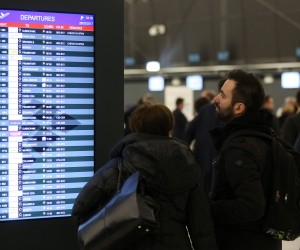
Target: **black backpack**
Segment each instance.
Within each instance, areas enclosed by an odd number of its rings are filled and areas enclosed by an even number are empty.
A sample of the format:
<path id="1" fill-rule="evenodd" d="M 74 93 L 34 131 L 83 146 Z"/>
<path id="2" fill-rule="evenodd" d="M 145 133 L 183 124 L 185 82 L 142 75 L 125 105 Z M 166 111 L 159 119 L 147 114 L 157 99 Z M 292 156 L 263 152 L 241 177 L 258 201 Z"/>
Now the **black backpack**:
<path id="1" fill-rule="evenodd" d="M 272 162 L 270 173 L 270 185 L 266 191 L 265 189 L 267 207 L 262 223 L 263 231 L 268 235 L 276 239 L 289 241 L 293 241 L 300 236 L 300 154 L 290 145 L 279 137 L 276 132 L 272 131 L 269 134 L 252 130 L 240 130 L 235 132 L 226 139 L 226 142 L 238 136 L 255 136 L 263 138 L 266 140 L 270 141 Z"/>
<path id="2" fill-rule="evenodd" d="M 295 142 L 295 145 L 294 146 L 296 150 L 300 153 L 300 133 L 299 133 L 297 138 Z"/>

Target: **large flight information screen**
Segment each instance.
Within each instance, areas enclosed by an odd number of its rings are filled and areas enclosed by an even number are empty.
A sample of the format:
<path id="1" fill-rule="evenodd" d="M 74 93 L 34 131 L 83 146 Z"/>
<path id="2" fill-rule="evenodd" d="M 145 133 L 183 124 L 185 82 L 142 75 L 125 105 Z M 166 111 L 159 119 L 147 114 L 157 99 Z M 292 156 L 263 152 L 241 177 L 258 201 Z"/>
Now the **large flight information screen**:
<path id="1" fill-rule="evenodd" d="M 94 16 L 90 14 L 40 12 L 0 9 L 0 139 L 0 221 L 70 216 L 75 197 L 81 189 L 94 173 Z"/>

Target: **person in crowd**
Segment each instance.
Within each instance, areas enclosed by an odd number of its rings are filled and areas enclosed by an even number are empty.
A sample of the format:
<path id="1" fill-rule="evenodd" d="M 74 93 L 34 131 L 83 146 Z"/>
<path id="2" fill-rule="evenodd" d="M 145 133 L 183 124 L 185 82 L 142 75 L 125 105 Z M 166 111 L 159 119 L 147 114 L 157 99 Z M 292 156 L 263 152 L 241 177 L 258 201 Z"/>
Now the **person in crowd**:
<path id="1" fill-rule="evenodd" d="M 298 136 L 299 134 L 300 136 L 300 88 L 296 93 L 296 94 L 297 112 L 294 114 L 289 116 L 285 121 L 282 128 L 282 137 L 293 146 L 294 146 L 297 140 Z"/>
<path id="2" fill-rule="evenodd" d="M 262 107 L 271 113 L 273 117 L 272 120 L 272 128 L 279 134 L 280 134 L 280 130 L 278 118 L 275 116 L 274 111 L 274 107 L 275 105 L 273 97 L 270 95 L 265 95 Z"/>
<path id="3" fill-rule="evenodd" d="M 124 113 L 124 135 L 127 135 L 132 132 L 129 126 L 129 122 L 130 116 L 135 109 L 140 105 L 144 103 L 154 103 L 155 101 L 154 96 L 150 93 L 146 93 L 140 98 L 136 104 L 128 108 Z"/>
<path id="4" fill-rule="evenodd" d="M 296 113 L 298 108 L 297 105 L 295 98 L 291 96 L 287 96 L 289 97 L 286 97 L 283 105 L 277 110 L 276 115 L 278 118 L 280 130 L 282 130 L 283 125 L 287 117 Z"/>
<path id="5" fill-rule="evenodd" d="M 174 125 L 174 117 L 170 109 L 162 104 L 152 104 L 146 103 L 137 107 L 131 116 L 130 123 L 132 133 L 124 137 L 112 148 L 109 161 L 95 173 L 91 180 L 84 187 L 76 199 L 72 211 L 72 216 L 77 223 L 82 222 L 89 212 L 94 210 L 98 205 L 111 196 L 116 189 L 118 174 L 117 159 L 121 159 L 124 167 L 123 174 L 128 176 L 138 170 L 145 179 L 147 188 L 151 195 L 159 204 L 159 229 L 153 231 L 140 241 L 135 243 L 129 250 L 141 250 L 146 249 L 163 250 L 217 250 L 214 228 L 209 206 L 208 198 L 204 192 L 201 170 L 188 146 L 180 140 L 172 137 L 172 133 Z"/>
<path id="6" fill-rule="evenodd" d="M 262 229 L 261 222 L 266 209 L 266 198 L 264 194 L 267 187 L 270 174 L 271 161 L 270 156 L 270 147 L 269 142 L 261 137 L 253 136 L 249 135 L 249 131 L 258 131 L 269 134 L 271 130 L 272 122 L 272 117 L 269 112 L 261 108 L 263 103 L 265 93 L 259 78 L 252 74 L 239 69 L 236 69 L 229 72 L 228 77 L 223 86 L 220 92 L 214 99 L 216 110 L 218 115 L 225 123 L 224 128 L 216 128 L 211 132 L 218 152 L 217 158 L 213 165 L 213 176 L 211 197 L 211 207 L 214 220 L 217 239 L 218 244 L 221 250 L 282 250 L 281 241 L 272 238 L 266 235 Z M 231 140 L 227 138 L 235 133 L 240 133 L 240 135 Z M 241 132 L 242 130 L 248 130 L 242 136 Z"/>
<path id="7" fill-rule="evenodd" d="M 208 98 L 203 96 L 200 96 L 195 100 L 194 105 L 194 119 L 193 117 L 192 121 L 188 121 L 184 132 L 185 139 L 184 139 L 186 142 L 186 131 L 190 129 L 188 128 L 192 125 L 191 124 L 195 119 L 198 114 L 202 108 L 204 106 L 210 102 Z M 194 144 L 195 140 L 191 140 L 193 141 L 189 143 L 191 149 L 194 150 Z"/>
<path id="8" fill-rule="evenodd" d="M 210 101 L 207 97 L 200 96 L 199 99 L 198 97 L 194 103 L 194 105 L 195 115 L 199 114 L 200 111 L 202 107 L 211 102 Z"/>
<path id="9" fill-rule="evenodd" d="M 211 103 L 213 99 L 216 94 L 216 93 L 215 91 L 210 89 L 208 89 L 201 91 L 200 96 L 201 97 L 206 97 Z"/>
<path id="10" fill-rule="evenodd" d="M 212 167 L 212 163 L 217 153 L 215 148 L 209 131 L 214 128 L 218 126 L 223 126 L 224 124 L 216 115 L 215 105 L 213 103 L 209 103 L 201 108 L 197 116 L 190 122 L 189 122 L 185 131 L 185 140 L 189 145 L 193 145 L 192 149 L 197 161 L 203 172 L 204 178 L 204 185 L 206 193 L 209 194 L 211 189 Z M 218 89 L 220 90 L 225 80 L 226 79 L 221 78 L 218 83 Z"/>
<path id="11" fill-rule="evenodd" d="M 173 114 L 175 118 L 175 124 L 173 132 L 173 137 L 180 138 L 178 139 L 184 140 L 184 132 L 186 128 L 188 121 L 186 117 L 182 111 L 184 108 L 184 99 L 179 97 L 179 98 L 176 99 L 176 108 L 173 112 Z"/>

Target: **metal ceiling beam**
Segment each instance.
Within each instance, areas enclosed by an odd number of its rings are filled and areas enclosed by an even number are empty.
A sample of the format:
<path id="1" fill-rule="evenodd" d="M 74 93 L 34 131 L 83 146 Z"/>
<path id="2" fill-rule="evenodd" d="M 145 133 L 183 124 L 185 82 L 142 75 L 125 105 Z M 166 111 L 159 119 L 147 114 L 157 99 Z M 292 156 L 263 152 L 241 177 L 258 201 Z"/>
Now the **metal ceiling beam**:
<path id="1" fill-rule="evenodd" d="M 257 2 L 264 6 L 272 12 L 274 13 L 295 27 L 299 30 L 300 30 L 300 24 L 292 19 L 284 13 L 281 11 L 280 11 L 271 5 L 266 2 L 262 0 L 256 0 L 256 2 Z"/>
<path id="2" fill-rule="evenodd" d="M 148 72 L 144 69 L 124 69 L 124 75 L 125 79 L 140 77 L 147 77 L 153 75 L 177 75 L 194 74 L 198 73 L 204 75 L 209 75 L 218 73 L 223 72 L 227 72 L 234 69 L 238 68 L 243 69 L 247 71 L 258 72 L 270 71 L 271 70 L 279 72 L 290 70 L 300 71 L 300 62 L 287 62 L 285 63 L 271 63 L 255 64 L 225 65 L 203 66 L 179 67 L 163 68 L 158 72 L 152 73 L 154 72 Z"/>

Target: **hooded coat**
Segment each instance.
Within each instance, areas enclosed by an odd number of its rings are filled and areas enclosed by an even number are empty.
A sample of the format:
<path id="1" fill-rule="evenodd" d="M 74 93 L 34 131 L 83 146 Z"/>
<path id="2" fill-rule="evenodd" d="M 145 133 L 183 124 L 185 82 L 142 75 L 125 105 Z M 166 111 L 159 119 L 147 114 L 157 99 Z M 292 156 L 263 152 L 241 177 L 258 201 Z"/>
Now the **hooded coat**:
<path id="1" fill-rule="evenodd" d="M 123 165 L 123 178 L 138 170 L 144 177 L 152 197 L 159 203 L 159 219 L 160 227 L 135 244 L 129 249 L 176 250 L 189 250 L 193 249 L 200 250 L 213 250 L 217 249 L 215 239 L 213 224 L 209 208 L 208 200 L 204 191 L 201 172 L 189 147 L 178 140 L 165 136 L 157 136 L 148 134 L 132 133 L 125 137 L 115 145 L 111 152 L 110 160 L 102 167 L 98 170 L 92 178 L 85 186 L 79 194 L 75 202 L 72 213 L 73 218 L 79 223 L 92 211 L 100 204 L 104 204 L 112 195 L 116 190 L 118 174 L 117 159 L 122 159 Z"/>
<path id="2" fill-rule="evenodd" d="M 211 200 L 211 207 L 214 220 L 216 233 L 218 244 L 221 250 L 281 250 L 281 241 L 271 238 L 264 233 L 262 229 L 262 219 L 265 213 L 266 205 L 266 195 L 268 188 L 270 178 L 271 164 L 270 157 L 271 153 L 270 148 L 270 142 L 258 136 L 246 134 L 242 135 L 240 131 L 245 130 L 254 132 L 258 131 L 269 134 L 271 133 L 272 115 L 263 109 L 258 112 L 251 112 L 234 119 L 225 125 L 224 129 L 215 129 L 212 133 L 218 153 L 216 160 L 213 165 L 213 174 Z M 238 130 L 240 135 L 230 140 L 226 139 Z"/>

